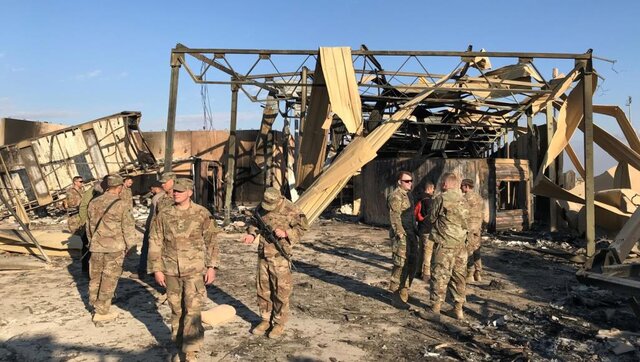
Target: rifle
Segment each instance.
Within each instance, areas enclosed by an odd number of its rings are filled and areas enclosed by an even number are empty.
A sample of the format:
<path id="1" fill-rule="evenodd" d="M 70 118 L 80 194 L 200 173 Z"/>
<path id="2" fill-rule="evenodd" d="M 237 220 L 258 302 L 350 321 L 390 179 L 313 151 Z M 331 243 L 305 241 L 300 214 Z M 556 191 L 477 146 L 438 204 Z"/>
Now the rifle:
<path id="1" fill-rule="evenodd" d="M 279 253 L 291 264 L 293 263 L 290 257 L 285 251 L 277 237 L 275 236 L 274 231 L 269 225 L 265 223 L 260 214 L 260 206 L 257 206 L 253 213 L 253 218 L 255 221 L 257 226 L 262 232 L 261 234 L 266 238 L 268 242 L 273 244 L 276 248 Z"/>

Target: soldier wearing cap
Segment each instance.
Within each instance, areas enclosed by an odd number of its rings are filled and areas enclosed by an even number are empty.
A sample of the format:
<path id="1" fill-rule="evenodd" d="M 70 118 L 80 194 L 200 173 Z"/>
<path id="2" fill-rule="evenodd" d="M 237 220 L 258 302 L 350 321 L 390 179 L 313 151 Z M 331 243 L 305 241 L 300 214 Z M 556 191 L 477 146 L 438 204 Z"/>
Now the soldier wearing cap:
<path id="1" fill-rule="evenodd" d="M 392 260 L 393 264 L 389 287 L 390 292 L 392 292 L 392 303 L 396 308 L 406 309 L 409 307 L 407 303 L 409 296 L 409 289 L 414 278 L 417 259 L 418 249 L 416 234 L 416 223 L 414 211 L 415 207 L 413 197 L 410 192 L 412 188 L 413 177 L 412 173 L 405 171 L 400 171 L 397 180 L 397 186 L 394 190 L 387 198 L 390 220 L 390 235 L 392 239 Z"/>
<path id="2" fill-rule="evenodd" d="M 161 186 L 163 190 L 162 195 L 158 199 L 156 206 L 156 215 L 164 208 L 170 206 L 174 204 L 173 193 L 174 186 L 176 179 L 176 174 L 173 172 L 165 172 L 160 179 Z"/>
<path id="3" fill-rule="evenodd" d="M 89 272 L 90 276 L 89 293 L 90 304 L 94 307 L 93 321 L 97 322 L 109 320 L 118 317 L 116 313 L 110 312 L 111 302 L 120 276 L 122 272 L 122 264 L 127 251 L 133 244 L 128 239 L 135 234 L 135 224 L 129 208 L 119 197 L 123 187 L 123 178 L 118 175 L 109 175 L 106 180 L 106 192 L 92 200 L 88 205 L 86 230 L 90 245 L 89 249 L 91 253 Z"/>
<path id="4" fill-rule="evenodd" d="M 151 204 L 149 207 L 149 213 L 145 225 L 145 231 L 143 237 L 142 245 L 137 273 L 139 278 L 144 278 L 147 274 L 148 251 L 149 247 L 149 241 L 150 229 L 157 212 L 157 205 L 160 198 L 164 196 L 164 193 L 162 188 L 162 184 L 158 179 L 151 184 L 150 189 L 152 195 L 151 200 Z"/>
<path id="5" fill-rule="evenodd" d="M 261 234 L 258 250 L 258 270 L 256 278 L 257 299 L 262 321 L 251 332 L 256 335 L 264 335 L 269 329 L 268 338 L 280 338 L 284 332 L 284 328 L 289 316 L 289 300 L 292 290 L 292 279 L 289 261 L 286 259 L 291 257 L 293 245 L 299 242 L 308 225 L 306 217 L 300 209 L 290 201 L 283 197 L 278 189 L 270 187 L 265 190 L 262 202 L 255 212 L 259 213 L 263 220 L 271 229 L 287 256 L 282 255 L 274 244 L 270 243 L 265 237 L 267 231 L 259 229 L 257 225 L 250 225 L 242 241 L 248 244 L 253 243 L 257 236 Z"/>
<path id="6" fill-rule="evenodd" d="M 216 235 L 220 231 L 210 212 L 205 208 L 190 201 L 193 194 L 193 183 L 191 179 L 179 178 L 173 186 L 173 204 L 161 209 L 153 222 L 150 233 L 148 261 L 148 271 L 153 273 L 156 281 L 159 285 L 166 288 L 167 296 L 171 310 L 172 339 L 185 354 L 188 360 L 194 360 L 203 343 L 204 333 L 201 317 L 201 310 L 206 294 L 205 286 L 213 283 L 216 274 L 214 269 L 217 265 L 219 253 Z"/>
<path id="7" fill-rule="evenodd" d="M 466 247 L 468 256 L 467 267 L 467 282 L 481 281 L 481 275 L 482 267 L 480 250 L 481 244 L 481 231 L 484 214 L 484 202 L 482 198 L 478 193 L 474 191 L 474 182 L 470 179 L 464 179 L 461 183 L 461 190 L 468 205 L 469 215 L 467 222 L 468 231 L 467 236 Z"/>
<path id="8" fill-rule="evenodd" d="M 454 311 L 457 319 L 464 319 L 463 308 L 466 298 L 466 276 L 467 254 L 465 244 L 466 239 L 468 214 L 466 202 L 458 188 L 458 177 L 452 173 L 446 173 L 442 176 L 441 193 L 434 197 L 429 216 L 429 220 L 433 227 L 433 233 L 436 246 L 433 263 L 431 295 L 432 304 L 431 311 L 439 318 L 441 306 L 447 296 L 447 287 L 455 302 Z"/>

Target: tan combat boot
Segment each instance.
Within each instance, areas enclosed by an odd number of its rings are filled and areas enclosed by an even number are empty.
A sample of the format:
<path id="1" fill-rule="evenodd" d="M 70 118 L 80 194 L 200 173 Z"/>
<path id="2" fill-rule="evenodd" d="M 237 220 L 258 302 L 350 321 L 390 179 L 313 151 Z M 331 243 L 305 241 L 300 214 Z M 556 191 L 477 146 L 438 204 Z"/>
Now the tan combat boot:
<path id="1" fill-rule="evenodd" d="M 94 313 L 92 320 L 94 323 L 97 322 L 102 322 L 112 320 L 117 318 L 119 314 L 115 311 L 111 311 L 106 314 Z"/>
<path id="2" fill-rule="evenodd" d="M 481 274 L 480 270 L 476 270 L 473 276 L 476 282 L 481 282 L 482 280 Z"/>
<path id="3" fill-rule="evenodd" d="M 268 338 L 273 339 L 277 339 L 282 337 L 284 333 L 284 325 L 279 324 L 275 324 L 269 333 L 268 336 Z"/>
<path id="4" fill-rule="evenodd" d="M 252 333 L 252 334 L 257 335 L 264 335 L 266 331 L 270 328 L 270 322 L 267 320 L 262 320 L 257 326 L 253 328 Z"/>
<path id="5" fill-rule="evenodd" d="M 400 298 L 402 302 L 407 303 L 409 298 L 409 289 L 407 288 L 401 288 L 398 293 Z"/>
<path id="6" fill-rule="evenodd" d="M 474 282 L 474 274 L 473 269 L 469 269 L 467 270 L 467 274 L 466 283 L 468 284 Z"/>
<path id="7" fill-rule="evenodd" d="M 434 302 L 432 306 L 431 307 L 431 311 L 433 314 L 437 314 L 439 315 L 441 311 L 441 302 Z"/>
<path id="8" fill-rule="evenodd" d="M 198 358 L 198 356 L 197 352 L 186 352 L 185 357 L 185 362 L 197 362 Z"/>
<path id="9" fill-rule="evenodd" d="M 460 320 L 464 320 L 463 306 L 464 305 L 460 303 L 456 303 L 454 310 L 456 319 Z"/>
<path id="10" fill-rule="evenodd" d="M 427 273 L 424 271 L 423 270 L 422 279 L 425 283 L 429 283 L 431 279 L 431 274 L 429 273 Z"/>
<path id="11" fill-rule="evenodd" d="M 391 300 L 391 305 L 394 307 L 398 309 L 404 310 L 409 309 L 410 306 L 404 301 L 403 301 L 399 291 L 394 293 L 393 294 Z"/>

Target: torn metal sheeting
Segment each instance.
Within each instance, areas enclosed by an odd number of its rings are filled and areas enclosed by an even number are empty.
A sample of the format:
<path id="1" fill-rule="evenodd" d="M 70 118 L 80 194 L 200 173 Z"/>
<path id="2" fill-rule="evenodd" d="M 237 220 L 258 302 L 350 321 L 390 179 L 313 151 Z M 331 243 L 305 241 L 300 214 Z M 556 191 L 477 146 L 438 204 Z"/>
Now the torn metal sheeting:
<path id="1" fill-rule="evenodd" d="M 138 126 L 141 116 L 140 112 L 123 112 L 79 125 L 54 131 L 39 137 L 0 147 L 0 160 L 2 164 L 0 170 L 0 186 L 7 198 L 13 198 L 9 191 L 16 193 L 20 202 L 27 210 L 35 207 L 47 205 L 60 199 L 66 188 L 72 184 L 72 178 L 78 174 L 86 180 L 97 180 L 110 173 L 131 173 L 155 166 L 155 160 L 141 136 Z"/>

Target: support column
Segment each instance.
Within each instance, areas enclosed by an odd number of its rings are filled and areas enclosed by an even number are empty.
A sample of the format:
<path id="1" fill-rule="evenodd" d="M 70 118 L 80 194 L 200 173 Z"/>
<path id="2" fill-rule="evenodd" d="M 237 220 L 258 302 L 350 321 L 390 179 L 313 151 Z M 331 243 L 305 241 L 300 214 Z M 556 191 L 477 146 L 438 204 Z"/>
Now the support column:
<path id="1" fill-rule="evenodd" d="M 538 159 L 537 138 L 533 122 L 533 117 L 531 108 L 528 108 L 526 112 L 527 122 L 527 146 L 527 150 L 529 166 L 529 176 L 527 190 L 528 217 L 529 227 L 533 224 L 535 211 L 535 205 L 531 191 L 533 187 L 533 181 L 535 178 L 537 171 L 537 157 Z"/>
<path id="2" fill-rule="evenodd" d="M 301 98 L 300 105 L 301 105 L 299 122 L 296 126 L 295 151 L 295 163 L 294 165 L 295 175 L 299 175 L 299 162 L 300 146 L 302 141 L 303 135 L 304 124 L 306 116 L 307 98 L 307 78 L 308 68 L 303 66 L 301 74 Z"/>
<path id="3" fill-rule="evenodd" d="M 554 124 L 553 107 L 553 101 L 547 101 L 546 104 L 546 121 L 547 143 L 547 149 L 548 149 L 552 139 L 555 132 Z M 549 230 L 552 232 L 557 231 L 557 214 L 556 199 L 552 198 L 549 198 Z M 555 160 L 548 166 L 548 177 L 554 184 L 557 183 L 556 166 Z M 558 157 L 562 157 L 561 153 Z"/>
<path id="4" fill-rule="evenodd" d="M 175 131 L 175 125 L 177 101 L 179 74 L 180 66 L 184 59 L 183 54 L 171 54 L 171 73 L 170 88 L 168 112 L 165 139 L 164 172 L 171 171 L 172 167 L 174 137 Z"/>
<path id="5" fill-rule="evenodd" d="M 231 103 L 231 114 L 229 134 L 227 160 L 226 165 L 227 167 L 225 175 L 225 204 L 224 225 L 230 224 L 231 220 L 231 211 L 232 197 L 234 185 L 235 173 L 236 143 L 237 104 L 238 92 L 238 87 L 236 84 L 232 84 L 231 89 L 232 94 Z"/>
<path id="6" fill-rule="evenodd" d="M 593 106 L 592 102 L 593 90 L 593 76 L 592 59 L 588 59 L 584 64 L 583 73 L 583 95 L 584 149 L 585 187 L 585 237 L 587 244 L 587 257 L 592 257 L 595 253 L 595 220 L 594 197 L 594 162 L 593 153 L 594 149 L 593 142 Z"/>

